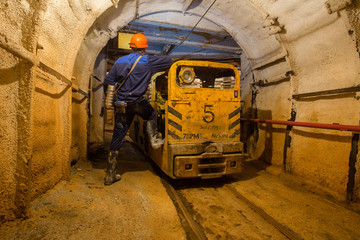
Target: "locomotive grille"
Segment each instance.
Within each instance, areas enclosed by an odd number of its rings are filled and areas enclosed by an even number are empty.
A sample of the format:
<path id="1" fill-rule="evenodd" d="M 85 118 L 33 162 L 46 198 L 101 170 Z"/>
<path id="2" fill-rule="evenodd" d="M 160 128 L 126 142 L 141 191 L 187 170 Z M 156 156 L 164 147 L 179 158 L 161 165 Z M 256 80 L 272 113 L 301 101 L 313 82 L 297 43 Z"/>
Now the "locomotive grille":
<path id="1" fill-rule="evenodd" d="M 199 170 L 199 174 L 201 175 L 217 173 L 224 173 L 225 171 L 226 166 L 225 159 L 223 158 L 204 158 L 199 160 L 198 168 Z"/>

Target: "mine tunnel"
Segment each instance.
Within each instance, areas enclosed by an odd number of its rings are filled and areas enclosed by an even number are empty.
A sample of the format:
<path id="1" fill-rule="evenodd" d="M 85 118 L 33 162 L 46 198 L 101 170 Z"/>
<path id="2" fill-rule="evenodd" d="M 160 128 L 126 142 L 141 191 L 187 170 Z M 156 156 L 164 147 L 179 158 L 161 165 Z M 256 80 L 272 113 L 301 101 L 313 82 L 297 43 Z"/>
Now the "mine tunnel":
<path id="1" fill-rule="evenodd" d="M 359 104 L 360 94 L 360 0 L 330 0 L 308 1 L 292 0 L 67 0 L 63 1 L 29 0 L 14 1 L 4 0 L 0 2 L 0 115 L 0 239 L 310 239 L 360 239 L 360 208 L 359 141 L 360 123 Z M 129 42 L 135 33 L 142 33 L 147 39 L 146 55 L 172 59 L 174 63 L 168 72 L 157 75 L 149 82 L 149 102 L 159 101 L 156 106 L 159 135 L 166 141 L 159 151 L 148 150 L 146 122 L 136 117 L 122 145 L 118 158 L 118 170 L 122 179 L 108 186 L 103 185 L 115 120 L 112 109 L 105 108 L 105 78 L 119 59 L 131 53 Z"/>

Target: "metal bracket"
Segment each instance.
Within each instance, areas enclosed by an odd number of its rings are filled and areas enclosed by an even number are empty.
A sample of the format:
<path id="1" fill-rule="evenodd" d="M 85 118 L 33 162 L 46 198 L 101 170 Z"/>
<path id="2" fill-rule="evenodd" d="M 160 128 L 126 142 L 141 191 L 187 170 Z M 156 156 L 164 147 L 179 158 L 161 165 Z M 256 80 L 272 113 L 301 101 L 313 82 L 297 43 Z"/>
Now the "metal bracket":
<path id="1" fill-rule="evenodd" d="M 114 8 L 118 8 L 118 6 L 119 0 L 111 0 L 112 4 L 113 4 Z"/>
<path id="2" fill-rule="evenodd" d="M 273 17 L 267 16 L 263 23 L 263 28 L 269 28 L 269 32 L 268 32 L 270 36 L 279 33 L 284 29 L 284 25 L 279 23 L 278 21 L 278 17 Z"/>
<path id="3" fill-rule="evenodd" d="M 352 1 L 354 0 L 329 0 L 325 2 L 325 5 L 327 9 L 329 14 L 331 14 L 335 12 L 337 12 L 345 8 L 354 2 Z"/>

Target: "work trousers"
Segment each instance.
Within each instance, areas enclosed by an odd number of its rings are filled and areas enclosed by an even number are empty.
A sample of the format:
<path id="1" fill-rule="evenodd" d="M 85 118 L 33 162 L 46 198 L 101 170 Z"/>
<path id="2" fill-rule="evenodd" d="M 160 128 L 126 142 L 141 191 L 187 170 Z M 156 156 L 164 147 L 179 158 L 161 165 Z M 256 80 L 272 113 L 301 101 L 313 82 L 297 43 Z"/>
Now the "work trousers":
<path id="1" fill-rule="evenodd" d="M 113 132 L 113 135 L 110 147 L 110 151 L 119 151 L 125 137 L 129 128 L 130 127 L 135 115 L 139 116 L 145 120 L 156 120 L 156 113 L 148 101 L 144 98 L 134 103 L 127 103 L 126 113 L 121 113 L 114 107 L 115 124 Z"/>

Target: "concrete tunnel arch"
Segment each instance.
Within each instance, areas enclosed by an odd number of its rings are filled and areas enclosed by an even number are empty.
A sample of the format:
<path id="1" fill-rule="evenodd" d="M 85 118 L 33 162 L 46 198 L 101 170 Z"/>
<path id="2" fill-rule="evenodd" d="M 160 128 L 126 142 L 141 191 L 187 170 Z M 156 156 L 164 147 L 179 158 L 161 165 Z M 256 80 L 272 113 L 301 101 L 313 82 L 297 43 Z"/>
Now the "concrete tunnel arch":
<path id="1" fill-rule="evenodd" d="M 115 37 L 118 30 L 133 19 L 136 11 L 139 16 L 167 11 L 191 13 L 195 20 L 204 13 L 213 0 L 137 0 L 104 0 L 100 1 L 80 0 L 42 1 L 33 5 L 25 1 L 6 1 L 0 7 L 13 14 L 0 15 L 2 21 L 0 39 L 2 50 L 6 80 L 0 87 L 13 97 L 0 96 L 4 109 L 16 109 L 16 114 L 11 113 L 0 119 L 2 136 L 7 136 L 1 140 L 4 159 L 0 161 L 1 198 L 0 205 L 0 220 L 23 216 L 30 201 L 50 189 L 58 182 L 69 174 L 69 164 L 72 160 L 85 159 L 87 152 L 87 101 L 77 101 L 81 96 L 60 80 L 66 78 L 83 90 L 87 90 L 96 57 L 109 39 Z M 235 39 L 244 52 L 241 56 L 242 85 L 241 94 L 245 103 L 242 116 L 268 119 L 287 120 L 292 118 L 292 113 L 296 112 L 295 121 L 329 123 L 338 122 L 343 124 L 358 125 L 360 120 L 358 95 L 354 93 L 297 100 L 293 98 L 295 94 L 350 87 L 359 85 L 360 67 L 359 55 L 360 35 L 360 0 L 347 1 L 327 0 L 314 1 L 260 0 L 218 1 L 206 15 L 206 19 L 217 23 Z M 255 130 L 249 125 L 244 124 L 244 128 L 254 130 L 245 133 L 249 152 L 254 159 L 259 159 L 273 165 L 283 167 L 286 171 L 300 176 L 342 198 L 360 199 L 358 156 L 354 155 L 358 141 L 358 135 L 348 132 L 279 127 L 259 124 Z M 22 64 L 21 56 L 33 65 Z M 40 144 L 47 142 L 46 153 Z"/>
<path id="2" fill-rule="evenodd" d="M 86 88 L 91 74 L 92 73 L 95 60 L 102 48 L 107 44 L 108 40 L 117 36 L 117 32 L 125 25 L 131 22 L 136 14 L 138 19 L 151 15 L 155 18 L 159 16 L 158 21 L 166 22 L 168 16 L 161 18 L 161 13 L 170 13 L 174 15 L 172 21 L 176 19 L 180 20 L 186 17 L 191 19 L 188 22 L 196 23 L 212 2 L 202 3 L 194 8 L 187 11 L 182 11 L 183 3 L 179 2 L 175 4 L 169 1 L 165 4 L 144 3 L 136 8 L 135 1 L 121 1 L 115 8 L 111 5 L 100 14 L 98 16 L 89 29 L 81 43 L 74 65 L 73 75 L 76 79 L 76 83 L 81 87 Z M 242 1 L 239 5 L 246 14 L 242 14 L 235 19 L 231 17 L 228 6 L 222 7 L 214 6 L 214 12 L 209 11 L 204 18 L 203 22 L 207 21 L 215 24 L 231 35 L 238 43 L 247 59 L 254 65 L 273 58 L 284 58 L 286 51 L 281 43 L 277 40 L 275 36 L 268 34 L 268 29 L 264 28 L 262 24 L 268 15 L 247 1 Z M 286 72 L 289 68 L 289 63 L 285 61 L 271 74 L 279 75 L 279 71 Z M 79 152 L 86 153 L 86 147 L 83 143 Z M 233 7 L 231 10 L 238 9 Z"/>
<path id="3" fill-rule="evenodd" d="M 109 39 L 116 37 L 117 31 L 134 19 L 134 12 L 137 12 L 137 18 L 152 14 L 155 15 L 164 12 L 172 12 L 178 15 L 177 18 L 181 19 L 181 15 L 187 14 L 194 17 L 194 22 L 206 11 L 209 3 L 200 5 L 196 8 L 185 12 L 182 10 L 183 4 L 181 1 L 167 1 L 167 5 L 160 1 L 161 4 L 151 3 L 145 3 L 136 10 L 135 4 L 128 6 L 132 1 L 121 1 L 116 9 L 111 5 L 100 14 L 88 29 L 83 41 L 82 41 L 74 64 L 73 73 L 74 76 L 82 79 L 86 79 L 82 72 L 86 72 L 86 76 L 92 71 L 93 63 L 97 55 L 106 44 Z M 204 18 L 220 26 L 232 36 L 243 50 L 248 59 L 254 64 L 270 58 L 284 51 L 282 44 L 278 41 L 274 35 L 270 36 L 267 29 L 261 26 L 268 15 L 247 1 L 241 1 L 240 6 L 246 13 L 231 19 L 231 14 L 236 15 L 237 7 L 229 8 L 225 10 L 221 8 L 216 9 L 217 5 L 212 8 L 218 12 L 208 12 Z M 163 22 L 167 19 L 161 19 Z"/>

